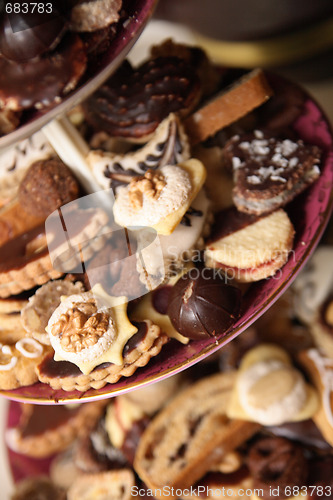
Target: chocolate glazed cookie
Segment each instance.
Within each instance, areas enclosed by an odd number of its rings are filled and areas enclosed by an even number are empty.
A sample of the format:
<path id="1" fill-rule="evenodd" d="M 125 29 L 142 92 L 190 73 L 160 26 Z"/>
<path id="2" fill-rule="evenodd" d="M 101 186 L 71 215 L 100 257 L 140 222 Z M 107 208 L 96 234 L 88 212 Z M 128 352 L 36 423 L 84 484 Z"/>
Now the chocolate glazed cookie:
<path id="1" fill-rule="evenodd" d="M 253 477 L 254 481 L 253 485 L 254 489 L 259 489 L 263 491 L 263 497 L 265 500 L 271 498 L 271 490 L 279 487 L 279 495 L 274 498 L 282 500 L 285 496 L 285 488 L 288 486 L 303 486 L 306 482 L 308 471 L 308 464 L 301 448 L 294 443 L 283 438 L 275 437 L 265 437 L 258 440 L 252 447 L 248 455 L 248 466 Z"/>
<path id="2" fill-rule="evenodd" d="M 88 99 L 83 104 L 87 122 L 97 130 L 103 130 L 112 136 L 140 140 L 152 134 L 162 120 L 172 112 L 188 112 L 197 104 L 201 94 L 201 86 L 194 67 L 178 57 L 158 57 L 143 64 L 137 68 L 132 68 L 128 62 L 124 63 L 115 75 L 104 84 Z"/>

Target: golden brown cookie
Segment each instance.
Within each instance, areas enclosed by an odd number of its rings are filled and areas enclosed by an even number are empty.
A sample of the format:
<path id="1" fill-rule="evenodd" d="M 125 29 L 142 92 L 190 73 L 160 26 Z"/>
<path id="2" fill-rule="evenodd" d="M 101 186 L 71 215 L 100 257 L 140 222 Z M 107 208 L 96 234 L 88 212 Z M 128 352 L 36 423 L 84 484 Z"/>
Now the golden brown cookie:
<path id="1" fill-rule="evenodd" d="M 98 389 L 103 387 L 108 383 L 116 383 L 122 376 L 127 377 L 131 376 L 138 368 L 146 365 L 152 357 L 156 356 L 161 350 L 163 346 L 168 340 L 167 335 L 161 332 L 159 327 L 153 324 L 150 319 L 136 324 L 138 331 L 127 343 L 123 351 L 123 365 L 117 365 L 110 363 L 105 363 L 95 368 L 91 373 L 84 375 L 77 366 L 67 361 L 53 361 L 53 355 L 48 356 L 44 361 L 37 366 L 37 371 L 38 377 L 41 382 L 49 384 L 54 389 L 62 389 L 66 391 L 78 390 L 84 392 L 91 388 Z"/>
<path id="2" fill-rule="evenodd" d="M 36 365 L 42 361 L 51 350 L 49 347 L 43 346 L 35 340 L 27 337 L 23 337 L 14 344 L 0 344 L 0 390 L 8 390 L 15 389 L 22 386 L 27 386 L 39 381 L 35 371 Z"/>
<path id="3" fill-rule="evenodd" d="M 210 238 L 205 248 L 205 262 L 210 267 L 219 268 L 227 275 L 241 282 L 249 282 L 261 280 L 274 275 L 287 261 L 293 245 L 294 233 L 294 228 L 286 212 L 282 209 L 260 218 L 239 212 L 234 207 L 219 213 Z"/>
<path id="4" fill-rule="evenodd" d="M 124 469 L 95 474 L 87 474 L 77 478 L 69 489 L 67 495 L 68 500 L 104 500 L 108 499 L 117 500 L 130 500 L 132 497 L 132 489 L 135 485 L 135 478 L 133 473 L 131 470 Z"/>
<path id="5" fill-rule="evenodd" d="M 67 241 L 59 232 L 60 221 L 55 216 L 48 224 L 48 236 L 46 237 L 44 223 L 9 241 L 0 247 L 0 297 L 5 298 L 11 295 L 20 293 L 24 290 L 28 290 L 38 285 L 42 285 L 51 279 L 59 278 L 64 272 L 68 272 L 79 264 L 80 258 L 77 252 L 71 253 Z M 73 208 L 71 213 L 66 214 L 66 225 L 72 230 L 71 247 L 75 249 L 77 245 L 81 245 L 81 251 L 79 255 L 83 257 L 84 261 L 89 259 L 97 250 L 101 249 L 107 237 L 104 232 L 98 237 L 100 231 L 105 228 L 108 221 L 108 215 L 101 209 L 82 210 Z M 50 248 L 52 261 L 49 253 Z"/>
<path id="6" fill-rule="evenodd" d="M 142 437 L 137 450 L 134 465 L 136 471 L 140 477 L 150 488 L 157 489 L 158 497 L 163 498 L 163 486 L 178 488 L 185 488 L 191 486 L 207 472 L 214 465 L 221 461 L 221 457 L 235 449 L 252 436 L 260 427 L 260 425 L 238 420 L 231 420 L 226 417 L 226 411 L 236 375 L 231 373 L 219 374 L 204 379 L 194 384 L 178 395 L 148 426 Z"/>
<path id="7" fill-rule="evenodd" d="M 22 405 L 20 420 L 17 426 L 6 431 L 6 444 L 15 452 L 37 458 L 47 457 L 63 450 L 72 443 L 79 434 L 91 428 L 95 423 L 101 414 L 106 403 L 97 402 L 96 403 L 78 404 L 69 406 L 63 405 L 52 406 L 46 405 L 34 405 L 26 404 Z"/>
<path id="8" fill-rule="evenodd" d="M 37 340 L 44 344 L 50 345 L 49 336 L 45 329 L 50 318 L 55 309 L 60 303 L 61 297 L 83 292 L 84 288 L 82 283 L 78 281 L 75 284 L 68 280 L 56 280 L 48 283 L 37 289 L 34 295 L 30 297 L 28 302 L 22 309 L 20 315 L 22 321 L 22 325 L 27 333 Z"/>
<path id="9" fill-rule="evenodd" d="M 243 117 L 248 113 L 268 100 L 272 94 L 272 90 L 269 85 L 263 72 L 261 69 L 255 69 L 242 77 L 229 88 L 215 97 L 185 120 L 185 127 L 192 144 L 196 144 L 207 139 L 223 128 Z"/>

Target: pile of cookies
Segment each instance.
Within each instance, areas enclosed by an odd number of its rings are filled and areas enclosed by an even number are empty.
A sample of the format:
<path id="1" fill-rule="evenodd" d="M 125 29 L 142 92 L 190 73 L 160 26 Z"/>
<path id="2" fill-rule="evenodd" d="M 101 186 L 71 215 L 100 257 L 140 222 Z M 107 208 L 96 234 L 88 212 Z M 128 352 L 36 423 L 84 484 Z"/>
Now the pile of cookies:
<path id="1" fill-rule="evenodd" d="M 9 3 L 0 23 L 0 136 L 12 132 L 27 118 L 32 110 L 45 110 L 58 103 L 82 82 L 82 76 L 91 76 L 98 66 L 98 59 L 108 50 L 120 24 L 128 19 L 127 6 L 120 0 L 73 0 L 64 2 L 35 4 Z"/>
<path id="2" fill-rule="evenodd" d="M 94 177 L 113 202 L 111 211 L 93 202 L 99 196 L 87 195 L 73 173 L 58 157 L 40 133 L 3 155 L 0 225 L 0 303 L 2 319 L 0 326 L 0 389 L 13 389 L 39 381 L 64 391 L 97 389 L 131 375 L 160 352 L 170 338 L 186 344 L 193 339 L 214 338 L 224 335 L 239 317 L 242 299 L 241 283 L 257 281 L 274 275 L 287 261 L 293 246 L 294 228 L 284 207 L 320 175 L 321 152 L 318 146 L 304 143 L 292 127 L 294 120 L 303 113 L 304 93 L 290 84 L 273 85 L 260 69 L 247 73 L 214 67 L 202 50 L 175 44 L 170 40 L 153 49 L 149 59 L 134 69 L 126 60 L 116 73 L 81 106 L 77 126 L 90 146 L 86 160 Z M 148 253 L 152 246 L 158 253 Z"/>
<path id="3" fill-rule="evenodd" d="M 259 499 L 279 498 L 330 498 L 332 491 L 333 443 L 333 389 L 332 385 L 333 361 L 320 351 L 309 329 L 295 320 L 292 293 L 288 293 L 252 328 L 216 354 L 183 373 L 152 385 L 115 398 L 111 401 L 56 408 L 23 406 L 18 426 L 7 430 L 6 437 L 14 473 L 18 478 L 24 472 L 14 468 L 22 455 L 33 458 L 38 477 L 30 477 L 19 484 L 12 498 L 17 500 L 37 493 L 72 500 L 113 498 L 128 499 L 134 496 L 162 498 L 208 498 L 223 497 Z M 47 416 L 52 410 L 60 416 L 50 423 Z M 39 477 L 37 473 L 48 469 L 48 476 Z M 77 425 L 85 418 L 85 425 Z"/>

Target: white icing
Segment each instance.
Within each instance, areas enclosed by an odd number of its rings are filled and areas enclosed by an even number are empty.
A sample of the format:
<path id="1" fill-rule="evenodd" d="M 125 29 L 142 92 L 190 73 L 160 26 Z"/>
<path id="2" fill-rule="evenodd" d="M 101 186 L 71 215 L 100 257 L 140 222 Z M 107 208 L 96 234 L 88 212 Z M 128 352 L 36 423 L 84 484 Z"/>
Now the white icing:
<path id="1" fill-rule="evenodd" d="M 110 347 L 115 335 L 115 328 L 112 317 L 110 307 L 104 303 L 103 298 L 98 297 L 96 293 L 90 291 L 81 294 L 71 295 L 63 300 L 53 313 L 48 323 L 47 330 L 48 331 L 51 344 L 56 354 L 55 359 L 65 359 L 75 364 L 88 363 L 99 357 Z M 67 311 L 72 308 L 78 303 L 87 302 L 92 299 L 96 299 L 97 311 L 93 316 L 99 313 L 103 312 L 108 314 L 108 325 L 107 329 L 97 342 L 90 347 L 86 347 L 79 352 L 68 351 L 63 349 L 61 343 L 61 335 L 53 335 L 51 332 L 52 326 L 58 322 L 62 314 L 66 314 Z"/>
<path id="2" fill-rule="evenodd" d="M 291 392 L 279 400 L 266 407 L 264 400 L 262 407 L 253 406 L 249 398 L 249 393 L 254 384 L 270 373 L 277 370 L 286 369 L 286 364 L 278 360 L 267 360 L 256 363 L 240 374 L 238 381 L 238 390 L 240 402 L 246 413 L 256 421 L 264 425 L 279 425 L 292 419 L 302 408 L 306 401 L 306 390 L 304 381 L 300 374 Z"/>
<path id="3" fill-rule="evenodd" d="M 16 366 L 18 360 L 16 356 L 12 356 L 9 362 L 10 363 L 4 364 L 0 363 L 0 371 L 8 371 L 15 367 L 15 364 Z M 12 351 L 10 346 L 0 344 L 1 351 L 5 356 L 9 356 L 12 355 Z"/>
<path id="4" fill-rule="evenodd" d="M 132 206 L 129 195 L 129 186 L 119 188 L 113 208 L 115 221 L 120 225 L 125 227 L 136 226 L 153 226 L 178 209 L 185 204 L 190 195 L 192 187 L 189 175 L 185 170 L 177 166 L 168 165 L 158 170 L 158 172 L 163 174 L 166 184 L 161 191 L 157 199 L 148 197 L 144 192 L 142 207 L 138 208 Z"/>
<path id="5" fill-rule="evenodd" d="M 43 351 L 43 347 L 34 339 L 30 338 L 25 338 L 18 340 L 15 346 L 18 351 L 24 356 L 28 358 L 37 358 L 42 355 Z M 26 346 L 32 348 L 33 350 L 34 351 L 28 350 L 27 350 Z"/>
<path id="6" fill-rule="evenodd" d="M 307 353 L 310 359 L 313 361 L 320 376 L 323 388 L 322 395 L 322 402 L 326 417 L 332 427 L 333 427 L 333 412 L 331 402 L 331 394 L 333 391 L 333 360 L 328 358 L 322 354 L 316 349 L 310 349 Z"/>

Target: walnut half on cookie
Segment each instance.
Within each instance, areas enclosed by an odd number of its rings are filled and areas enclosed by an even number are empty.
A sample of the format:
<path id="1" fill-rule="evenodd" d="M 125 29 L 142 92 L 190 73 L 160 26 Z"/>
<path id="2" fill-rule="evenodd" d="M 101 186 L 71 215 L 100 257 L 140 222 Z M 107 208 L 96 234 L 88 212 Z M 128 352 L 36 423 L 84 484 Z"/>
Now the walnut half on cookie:
<path id="1" fill-rule="evenodd" d="M 121 365 L 123 361 L 122 352 L 127 341 L 137 332 L 137 328 L 128 321 L 126 310 L 127 302 L 125 297 L 112 297 L 106 294 L 101 286 L 96 285 L 91 291 L 66 297 L 53 313 L 48 323 L 47 329 L 51 344 L 55 351 L 54 360 L 59 361 L 65 360 L 77 365 L 84 374 L 89 374 L 96 366 L 105 362 L 111 362 L 117 365 Z"/>

